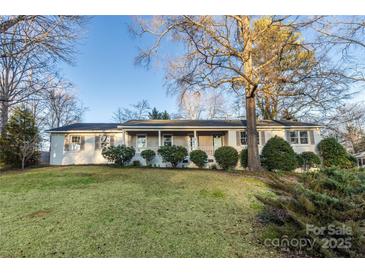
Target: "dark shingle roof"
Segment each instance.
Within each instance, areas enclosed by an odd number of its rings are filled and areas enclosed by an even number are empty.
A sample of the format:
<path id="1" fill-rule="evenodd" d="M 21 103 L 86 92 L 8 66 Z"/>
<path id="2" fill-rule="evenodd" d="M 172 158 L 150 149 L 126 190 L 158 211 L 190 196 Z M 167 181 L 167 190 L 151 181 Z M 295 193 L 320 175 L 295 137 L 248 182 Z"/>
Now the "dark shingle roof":
<path id="1" fill-rule="evenodd" d="M 272 120 L 275 121 L 277 123 L 282 124 L 284 126 L 320 126 L 320 125 L 313 123 L 302 122 L 289 120 Z"/>
<path id="2" fill-rule="evenodd" d="M 57 128 L 50 129 L 47 131 L 53 132 L 57 132 L 57 131 L 61 132 L 68 131 L 83 131 L 102 130 L 116 130 L 118 125 L 121 125 L 118 123 L 75 123 L 73 124 Z"/>
<path id="3" fill-rule="evenodd" d="M 245 125 L 245 121 L 243 120 L 130 120 L 122 124 L 122 126 L 139 126 L 137 127 L 146 126 L 150 127 L 153 126 L 172 126 L 177 127 L 175 126 L 190 127 L 188 126 L 195 127 L 212 127 L 217 126 L 215 127 L 234 126 L 241 127 Z"/>
<path id="4" fill-rule="evenodd" d="M 247 123 L 246 120 L 130 120 L 122 124 L 122 126 L 134 127 L 151 127 L 155 126 L 162 127 L 160 126 L 168 127 L 170 126 L 175 127 L 179 126 L 186 127 L 190 127 L 188 126 L 195 127 L 246 127 Z M 293 126 L 320 126 L 312 123 L 305 123 L 296 121 L 280 120 L 261 120 L 263 121 L 258 121 L 257 126 L 276 126 L 280 127 Z"/>
<path id="5" fill-rule="evenodd" d="M 77 123 L 66 126 L 55 128 L 48 130 L 50 132 L 79 131 L 110 130 L 117 130 L 118 126 L 135 127 L 235 127 L 239 128 L 247 126 L 246 120 L 130 120 L 122 124 L 116 123 Z M 257 125 L 264 127 L 288 127 L 292 126 L 297 127 L 305 127 L 320 126 L 312 123 L 306 123 L 294 121 L 280 120 L 261 120 L 263 121 L 258 121 Z"/>

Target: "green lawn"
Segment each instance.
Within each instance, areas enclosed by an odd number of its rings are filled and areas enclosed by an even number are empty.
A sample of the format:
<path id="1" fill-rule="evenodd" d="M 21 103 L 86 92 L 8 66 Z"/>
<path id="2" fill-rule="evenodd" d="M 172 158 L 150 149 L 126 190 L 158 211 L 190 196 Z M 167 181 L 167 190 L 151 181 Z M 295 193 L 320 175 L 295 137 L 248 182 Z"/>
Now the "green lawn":
<path id="1" fill-rule="evenodd" d="M 24 172 L 18 171 L 2 172 L 0 176 L 0 257 L 258 257 L 279 256 L 276 251 L 265 247 L 259 240 L 263 228 L 255 219 L 262 205 L 255 199 L 254 194 L 268 192 L 263 183 L 256 179 L 241 175 L 214 171 L 127 168 L 121 169 L 103 166 L 83 166 L 81 167 L 51 167 L 28 170 Z"/>

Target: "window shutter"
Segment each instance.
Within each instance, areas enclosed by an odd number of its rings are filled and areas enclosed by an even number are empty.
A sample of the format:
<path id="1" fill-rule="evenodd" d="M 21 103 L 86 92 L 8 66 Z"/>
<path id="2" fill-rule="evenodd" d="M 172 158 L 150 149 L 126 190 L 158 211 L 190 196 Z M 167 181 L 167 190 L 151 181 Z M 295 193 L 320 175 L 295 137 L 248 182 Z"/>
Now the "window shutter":
<path id="1" fill-rule="evenodd" d="M 110 146 L 114 146 L 114 136 L 112 136 L 114 135 L 110 136 Z"/>
<path id="2" fill-rule="evenodd" d="M 69 135 L 65 135 L 64 138 L 64 151 L 69 151 Z"/>
<path id="3" fill-rule="evenodd" d="M 290 140 L 290 131 L 286 130 L 285 134 L 286 132 L 286 139 L 289 144 L 291 143 Z"/>
<path id="4" fill-rule="evenodd" d="M 241 137 L 240 135 L 242 133 L 240 131 L 236 131 L 236 142 L 237 146 L 241 146 L 240 136 Z"/>
<path id="5" fill-rule="evenodd" d="M 80 151 L 83 151 L 85 147 L 85 136 L 81 136 L 80 139 L 81 137 L 80 143 L 81 141 L 80 146 Z"/>
<path id="6" fill-rule="evenodd" d="M 314 134 L 313 130 L 310 130 L 309 133 L 310 140 L 310 144 L 314 145 L 315 143 Z"/>
<path id="7" fill-rule="evenodd" d="M 261 145 L 265 145 L 265 141 L 266 143 L 265 138 L 265 131 L 261 131 L 260 133 L 261 137 L 261 142 L 260 143 Z"/>
<path id="8" fill-rule="evenodd" d="M 102 138 L 98 135 L 96 136 L 95 137 L 95 150 L 97 150 L 101 148 L 101 143 L 99 142 L 101 142 L 100 138 Z"/>

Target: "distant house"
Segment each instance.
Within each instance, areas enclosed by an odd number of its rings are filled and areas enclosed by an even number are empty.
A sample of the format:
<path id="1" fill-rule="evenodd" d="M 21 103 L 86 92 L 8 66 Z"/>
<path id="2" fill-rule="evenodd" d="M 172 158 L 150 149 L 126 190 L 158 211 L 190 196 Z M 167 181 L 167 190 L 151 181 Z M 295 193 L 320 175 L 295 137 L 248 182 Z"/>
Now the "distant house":
<path id="1" fill-rule="evenodd" d="M 48 131 L 51 135 L 50 160 L 50 165 L 104 164 L 108 161 L 102 157 L 101 151 L 104 146 L 125 144 L 127 146 L 133 146 L 136 150 L 136 154 L 133 160 L 139 160 L 143 165 L 144 159 L 139 155 L 144 149 L 151 149 L 157 151 L 160 146 L 177 145 L 186 147 L 188 151 L 200 149 L 206 152 L 209 158 L 209 163 L 214 163 L 213 151 L 222 146 L 232 146 L 239 151 L 247 146 L 246 120 L 131 120 L 122 124 L 110 123 L 78 123 L 67 126 L 52 129 Z M 257 126 L 260 152 L 268 140 L 275 136 L 279 136 L 287 140 L 292 146 L 295 152 L 300 153 L 306 151 L 316 152 L 316 146 L 321 139 L 320 134 L 321 125 L 283 120 L 264 120 L 258 122 Z M 166 166 L 158 155 L 153 162 L 158 166 Z M 190 165 L 189 159 L 185 159 L 184 165 Z"/>
<path id="2" fill-rule="evenodd" d="M 356 157 L 357 161 L 358 167 L 365 167 L 365 151 L 358 153 L 354 155 Z"/>

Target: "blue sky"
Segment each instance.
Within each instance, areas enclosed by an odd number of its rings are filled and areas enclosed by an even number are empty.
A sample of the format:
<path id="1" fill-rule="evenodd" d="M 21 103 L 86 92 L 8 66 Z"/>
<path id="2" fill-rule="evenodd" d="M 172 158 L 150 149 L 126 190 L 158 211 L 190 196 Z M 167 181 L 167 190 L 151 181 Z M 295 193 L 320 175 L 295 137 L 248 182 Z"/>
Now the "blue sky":
<path id="1" fill-rule="evenodd" d="M 85 27 L 86 33 L 78 46 L 78 50 L 79 54 L 76 56 L 75 65 L 71 66 L 66 64 L 61 65 L 63 76 L 74 84 L 76 93 L 83 103 L 88 109 L 84 116 L 83 122 L 112 122 L 112 116 L 114 111 L 119 107 L 127 107 L 143 99 L 147 99 L 152 107 L 156 107 L 160 110 L 166 110 L 171 113 L 177 113 L 176 98 L 166 95 L 166 90 L 163 84 L 164 71 L 155 67 L 148 70 L 134 65 L 134 59 L 138 52 L 138 46 L 143 48 L 143 43 L 147 41 L 132 38 L 128 30 L 128 24 L 132 23 L 132 17 L 126 16 L 94 16 Z M 360 92 L 352 101 L 363 100 L 364 92 Z M 164 52 L 172 52 L 177 49 L 170 46 L 164 48 Z"/>
<path id="2" fill-rule="evenodd" d="M 62 74 L 66 78 L 74 83 L 76 93 L 84 104 L 89 110 L 85 113 L 83 122 L 112 122 L 112 113 L 119 107 L 126 107 L 143 99 L 147 99 L 152 107 L 156 107 L 161 110 L 166 110 L 169 112 L 176 112 L 176 102 L 175 98 L 166 95 L 166 91 L 163 85 L 163 71 L 153 68 L 147 70 L 143 67 L 134 65 L 134 59 L 138 51 L 138 46 L 142 46 L 140 40 L 132 38 L 128 30 L 128 24 L 132 22 L 132 18 L 127 16 L 94 16 L 86 26 L 86 33 L 79 45 L 74 67 L 66 64 L 62 65 Z"/>

